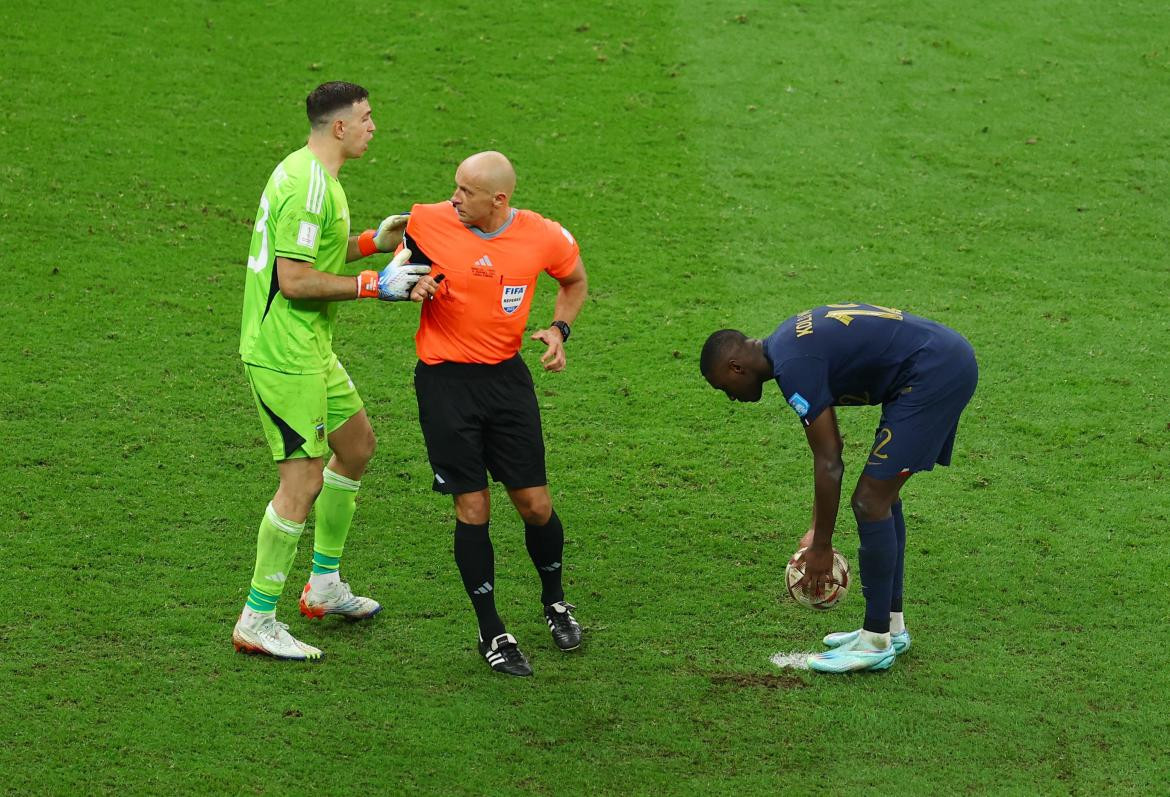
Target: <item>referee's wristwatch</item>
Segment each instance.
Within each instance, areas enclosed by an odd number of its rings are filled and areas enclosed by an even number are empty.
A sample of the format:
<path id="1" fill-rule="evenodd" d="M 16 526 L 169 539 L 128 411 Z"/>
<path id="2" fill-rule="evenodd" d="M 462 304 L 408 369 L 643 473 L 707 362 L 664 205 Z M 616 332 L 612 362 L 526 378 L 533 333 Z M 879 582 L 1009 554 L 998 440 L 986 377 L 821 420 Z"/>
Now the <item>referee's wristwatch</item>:
<path id="1" fill-rule="evenodd" d="M 560 320 L 554 320 L 550 326 L 555 327 L 559 330 L 562 336 L 563 342 L 567 342 L 571 333 L 571 328 L 569 324 Z"/>

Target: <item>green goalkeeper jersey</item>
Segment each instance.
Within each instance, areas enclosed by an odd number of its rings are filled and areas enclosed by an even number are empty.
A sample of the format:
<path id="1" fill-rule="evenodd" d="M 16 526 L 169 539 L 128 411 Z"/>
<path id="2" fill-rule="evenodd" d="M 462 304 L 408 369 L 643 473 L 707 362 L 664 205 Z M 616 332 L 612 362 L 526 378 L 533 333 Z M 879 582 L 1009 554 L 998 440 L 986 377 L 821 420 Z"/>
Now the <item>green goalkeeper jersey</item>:
<path id="1" fill-rule="evenodd" d="M 328 173 L 307 146 L 287 156 L 273 172 L 265 188 L 257 212 L 248 260 L 242 316 L 240 354 L 246 363 L 288 373 L 306 374 L 326 371 L 332 356 L 332 329 L 337 310 L 336 302 L 288 299 L 280 292 L 275 261 L 276 256 L 308 262 L 317 270 L 337 274 L 345 268 L 349 234 L 348 200 L 339 181 Z"/>

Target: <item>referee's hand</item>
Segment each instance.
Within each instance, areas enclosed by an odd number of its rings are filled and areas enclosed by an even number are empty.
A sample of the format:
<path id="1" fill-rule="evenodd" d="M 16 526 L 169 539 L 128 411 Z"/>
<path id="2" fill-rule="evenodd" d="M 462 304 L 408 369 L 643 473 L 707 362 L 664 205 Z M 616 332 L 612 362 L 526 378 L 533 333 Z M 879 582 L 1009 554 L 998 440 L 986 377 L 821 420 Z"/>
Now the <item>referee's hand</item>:
<path id="1" fill-rule="evenodd" d="M 566 362 L 563 339 L 560 330 L 554 327 L 550 327 L 536 332 L 531 336 L 531 340 L 539 340 L 545 343 L 548 348 L 541 358 L 544 370 L 556 372 L 561 371 L 565 368 Z"/>
<path id="2" fill-rule="evenodd" d="M 434 298 L 438 290 L 439 283 L 441 283 L 446 275 L 440 274 L 434 277 L 428 276 L 421 277 L 415 285 L 409 296 L 410 300 L 416 302 L 420 302 Z"/>

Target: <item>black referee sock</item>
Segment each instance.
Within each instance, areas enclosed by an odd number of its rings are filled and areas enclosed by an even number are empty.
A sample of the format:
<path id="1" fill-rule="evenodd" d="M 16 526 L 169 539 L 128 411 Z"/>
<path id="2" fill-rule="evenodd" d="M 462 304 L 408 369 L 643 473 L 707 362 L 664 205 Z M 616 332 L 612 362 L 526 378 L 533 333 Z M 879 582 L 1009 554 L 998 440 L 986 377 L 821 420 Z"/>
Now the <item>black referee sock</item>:
<path id="1" fill-rule="evenodd" d="M 470 524 L 456 520 L 454 536 L 454 558 L 477 617 L 480 637 L 486 642 L 505 632 L 504 626 L 497 612 L 494 599 L 494 552 L 489 535 L 489 524 Z"/>
<path id="2" fill-rule="evenodd" d="M 562 584 L 562 559 L 564 543 L 564 532 L 561 522 L 554 509 L 546 524 L 540 527 L 525 523 L 525 539 L 526 547 L 542 581 L 542 603 L 546 606 L 564 600 L 564 594 Z"/>

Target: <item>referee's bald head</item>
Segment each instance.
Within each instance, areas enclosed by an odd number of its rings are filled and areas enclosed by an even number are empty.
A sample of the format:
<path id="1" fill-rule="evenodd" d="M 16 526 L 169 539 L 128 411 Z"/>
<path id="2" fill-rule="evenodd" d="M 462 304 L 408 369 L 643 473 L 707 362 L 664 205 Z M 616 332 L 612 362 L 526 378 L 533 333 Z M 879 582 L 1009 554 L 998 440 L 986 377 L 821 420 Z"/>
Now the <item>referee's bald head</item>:
<path id="1" fill-rule="evenodd" d="M 504 194 L 510 198 L 515 190 L 516 178 L 514 167 L 508 158 L 498 151 L 484 151 L 469 156 L 460 165 L 459 170 L 470 181 L 492 194 Z"/>

